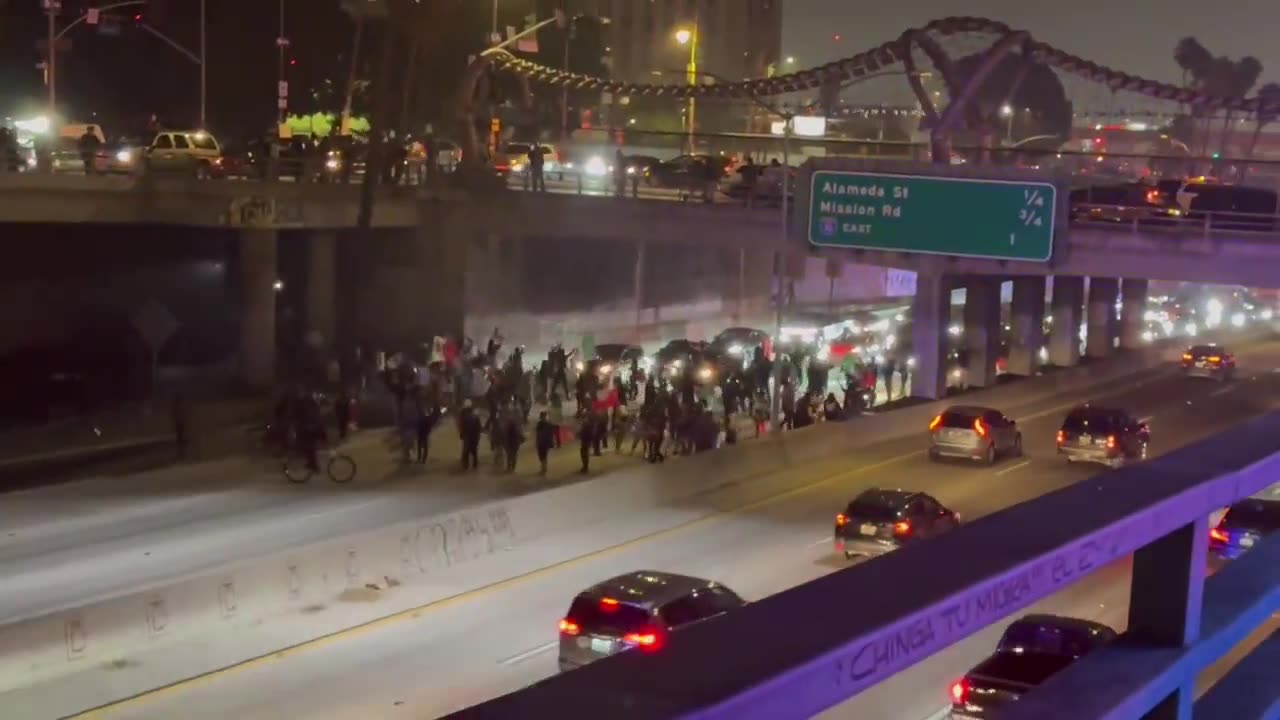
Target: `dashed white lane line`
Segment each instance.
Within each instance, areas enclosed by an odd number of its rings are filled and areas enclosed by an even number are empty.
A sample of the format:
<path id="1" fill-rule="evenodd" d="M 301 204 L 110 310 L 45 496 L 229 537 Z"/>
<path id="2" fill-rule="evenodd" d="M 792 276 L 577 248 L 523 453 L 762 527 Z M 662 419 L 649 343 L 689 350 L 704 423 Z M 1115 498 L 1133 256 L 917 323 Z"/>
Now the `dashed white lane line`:
<path id="1" fill-rule="evenodd" d="M 1240 386 L 1236 385 L 1225 385 L 1225 386 L 1214 391 L 1208 394 L 1211 397 L 1218 397 L 1235 391 Z"/>
<path id="2" fill-rule="evenodd" d="M 500 665 L 515 665 L 549 651 L 555 648 L 559 645 L 559 641 L 557 640 L 536 647 L 517 654 L 499 661 Z"/>
<path id="3" fill-rule="evenodd" d="M 1023 469 L 1032 464 L 1032 460 L 1024 460 L 1024 461 L 995 472 L 995 475 L 1000 476 Z"/>
<path id="4" fill-rule="evenodd" d="M 829 535 L 821 538 L 813 542 L 806 545 L 806 548 L 810 548 L 819 546 L 825 544 L 829 544 L 833 542 L 833 537 Z"/>

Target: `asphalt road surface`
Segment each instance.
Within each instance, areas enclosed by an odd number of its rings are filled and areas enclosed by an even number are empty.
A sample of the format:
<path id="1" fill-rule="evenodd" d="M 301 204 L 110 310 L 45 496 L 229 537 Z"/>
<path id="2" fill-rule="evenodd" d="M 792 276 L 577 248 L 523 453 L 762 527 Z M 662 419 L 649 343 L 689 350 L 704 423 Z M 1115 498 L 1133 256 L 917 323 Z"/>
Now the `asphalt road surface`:
<path id="1" fill-rule="evenodd" d="M 1104 467 L 1069 465 L 1055 455 L 1054 437 L 1065 411 L 1086 396 L 1075 394 L 1004 410 L 1020 422 L 1026 455 L 990 466 L 929 463 L 923 436 L 890 441 L 837 458 L 788 471 L 803 489 L 441 602 L 396 622 L 355 631 L 150 693 L 93 714 L 94 718 L 236 718 L 243 720 L 306 718 L 365 720 L 434 717 L 516 689 L 556 672 L 557 625 L 575 591 L 620 572 L 644 568 L 662 569 L 718 579 L 753 601 L 847 566 L 831 551 L 831 520 L 850 498 L 869 486 L 892 486 L 928 491 L 969 521 L 1100 473 Z M 1152 425 L 1152 454 L 1160 454 L 1280 406 L 1280 343 L 1270 342 L 1240 353 L 1241 376 L 1231 385 L 1185 379 L 1164 369 L 1113 387 L 1094 402 L 1122 406 Z M 946 707 L 948 686 L 992 649 L 1003 626 L 993 626 L 824 715 L 830 718 L 931 719 Z M 1036 608 L 1098 619 L 1123 629 L 1127 603 L 1129 568 L 1124 560 L 1045 600 Z M 858 599 L 852 598 L 849 612 L 857 612 Z M 885 601 L 874 594 L 866 602 Z"/>

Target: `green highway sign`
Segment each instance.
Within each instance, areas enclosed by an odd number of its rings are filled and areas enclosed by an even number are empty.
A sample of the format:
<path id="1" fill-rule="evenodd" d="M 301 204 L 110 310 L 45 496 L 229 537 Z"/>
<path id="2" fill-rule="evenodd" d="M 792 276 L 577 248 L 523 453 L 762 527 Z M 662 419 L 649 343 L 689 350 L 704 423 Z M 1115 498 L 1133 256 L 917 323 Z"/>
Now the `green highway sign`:
<path id="1" fill-rule="evenodd" d="M 1057 187 L 1045 182 L 906 175 L 885 173 L 816 170 L 812 173 L 809 202 L 808 241 L 815 246 L 935 254 L 995 259 L 1045 262 L 1051 259 L 1056 215 Z"/>

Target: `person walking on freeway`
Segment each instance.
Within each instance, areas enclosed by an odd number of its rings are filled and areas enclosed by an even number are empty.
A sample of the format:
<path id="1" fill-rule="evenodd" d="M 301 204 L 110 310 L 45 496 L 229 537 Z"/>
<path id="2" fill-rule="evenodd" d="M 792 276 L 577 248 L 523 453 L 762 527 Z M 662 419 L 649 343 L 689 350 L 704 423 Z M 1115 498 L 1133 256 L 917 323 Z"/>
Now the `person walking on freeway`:
<path id="1" fill-rule="evenodd" d="M 545 159 L 542 146 L 535 143 L 530 148 L 528 153 L 529 165 L 529 173 L 532 185 L 531 189 L 535 192 L 546 192 L 544 172 L 544 167 Z"/>
<path id="2" fill-rule="evenodd" d="M 481 421 L 477 416 L 470 400 L 465 400 L 458 419 L 459 432 L 462 448 L 461 460 L 463 470 L 472 470 L 478 468 L 478 448 L 483 430 Z"/>
<path id="3" fill-rule="evenodd" d="M 551 449 L 558 446 L 560 429 L 557 425 L 549 421 L 547 412 L 544 411 L 540 413 L 538 421 L 535 427 L 535 448 L 540 465 L 540 475 L 545 476 L 547 472 L 548 456 Z"/>

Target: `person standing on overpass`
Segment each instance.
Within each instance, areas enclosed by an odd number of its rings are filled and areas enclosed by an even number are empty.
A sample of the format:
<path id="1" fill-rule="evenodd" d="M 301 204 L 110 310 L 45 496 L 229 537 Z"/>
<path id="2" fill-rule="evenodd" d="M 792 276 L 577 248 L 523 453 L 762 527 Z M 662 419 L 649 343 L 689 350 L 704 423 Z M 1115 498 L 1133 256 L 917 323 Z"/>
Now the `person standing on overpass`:
<path id="1" fill-rule="evenodd" d="M 531 189 L 535 192 L 546 192 L 544 172 L 544 167 L 545 159 L 542 146 L 535 143 L 531 145 L 528 155 L 529 163 L 529 172 L 532 185 Z"/>

